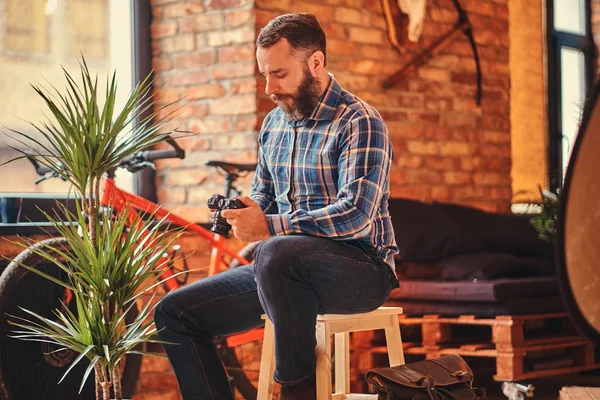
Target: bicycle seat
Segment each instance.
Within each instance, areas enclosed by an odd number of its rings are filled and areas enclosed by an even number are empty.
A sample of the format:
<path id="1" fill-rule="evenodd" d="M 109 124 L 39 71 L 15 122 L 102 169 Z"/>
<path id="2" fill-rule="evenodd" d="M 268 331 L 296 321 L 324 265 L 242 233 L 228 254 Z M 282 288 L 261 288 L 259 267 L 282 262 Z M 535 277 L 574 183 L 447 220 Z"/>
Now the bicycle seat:
<path id="1" fill-rule="evenodd" d="M 205 163 L 205 165 L 220 168 L 229 174 L 235 175 L 241 172 L 255 171 L 257 165 L 256 163 L 250 164 L 238 164 L 219 161 L 210 160 Z"/>

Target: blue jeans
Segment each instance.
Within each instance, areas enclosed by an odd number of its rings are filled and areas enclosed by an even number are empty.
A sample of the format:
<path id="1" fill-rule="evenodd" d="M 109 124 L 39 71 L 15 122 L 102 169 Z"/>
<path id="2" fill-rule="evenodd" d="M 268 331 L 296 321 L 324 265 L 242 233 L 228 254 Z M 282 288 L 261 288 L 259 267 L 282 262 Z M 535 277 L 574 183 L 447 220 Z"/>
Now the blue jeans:
<path id="1" fill-rule="evenodd" d="M 155 311 L 155 320 L 160 339 L 175 344 L 163 345 L 175 372 L 184 400 L 212 400 L 233 399 L 225 372 L 213 342 L 213 337 L 237 333 L 263 325 L 261 314 L 266 313 L 274 323 L 276 367 L 274 379 L 284 385 L 300 383 L 314 375 L 316 366 L 315 347 L 315 325 L 317 313 L 347 314 L 374 310 L 386 300 L 396 281 L 388 266 L 371 258 L 362 248 L 336 241 L 308 236 L 280 236 L 264 240 L 254 252 L 255 261 L 253 265 L 236 268 L 196 282 L 170 293 L 161 300 Z"/>

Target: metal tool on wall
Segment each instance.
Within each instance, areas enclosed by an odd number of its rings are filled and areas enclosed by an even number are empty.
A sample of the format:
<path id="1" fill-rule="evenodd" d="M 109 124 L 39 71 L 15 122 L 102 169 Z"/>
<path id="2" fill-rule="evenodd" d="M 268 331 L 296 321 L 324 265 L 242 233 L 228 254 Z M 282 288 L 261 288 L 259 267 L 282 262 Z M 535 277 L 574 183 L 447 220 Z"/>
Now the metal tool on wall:
<path id="1" fill-rule="evenodd" d="M 476 66 L 477 78 L 477 88 L 476 101 L 477 105 L 481 104 L 482 87 L 481 68 L 477 48 L 472 31 L 472 26 L 468 18 L 467 14 L 462 8 L 458 0 L 452 0 L 459 16 L 453 28 L 444 34 L 395 73 L 383 81 L 382 85 L 384 89 L 388 89 L 399 83 L 411 72 L 416 70 L 441 51 L 463 34 L 467 37 L 471 46 Z M 404 13 L 400 8 L 401 1 L 391 0 L 381 0 L 388 29 L 388 37 L 394 48 L 401 53 L 405 51 L 404 46 L 404 29 L 410 24 L 409 20 L 411 16 Z"/>

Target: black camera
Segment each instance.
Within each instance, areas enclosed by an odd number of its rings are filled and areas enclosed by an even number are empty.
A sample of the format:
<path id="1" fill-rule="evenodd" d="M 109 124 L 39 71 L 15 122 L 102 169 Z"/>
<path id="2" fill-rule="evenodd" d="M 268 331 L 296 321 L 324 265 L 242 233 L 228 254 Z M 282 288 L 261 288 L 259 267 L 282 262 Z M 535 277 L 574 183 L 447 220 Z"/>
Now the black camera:
<path id="1" fill-rule="evenodd" d="M 231 225 L 227 223 L 226 219 L 220 216 L 222 210 L 227 209 L 236 209 L 247 208 L 239 199 L 226 197 L 218 194 L 214 194 L 209 198 L 207 202 L 209 209 L 215 210 L 213 226 L 210 231 L 229 238 L 229 233 L 231 229 Z"/>

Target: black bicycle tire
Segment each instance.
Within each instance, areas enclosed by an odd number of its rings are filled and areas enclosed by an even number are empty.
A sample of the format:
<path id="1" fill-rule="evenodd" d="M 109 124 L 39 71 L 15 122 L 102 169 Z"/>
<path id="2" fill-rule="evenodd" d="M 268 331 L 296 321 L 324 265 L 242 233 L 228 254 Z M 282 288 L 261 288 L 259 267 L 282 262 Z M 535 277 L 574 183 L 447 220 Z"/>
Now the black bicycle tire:
<path id="1" fill-rule="evenodd" d="M 257 397 L 257 389 L 252 382 L 243 369 L 237 355 L 235 348 L 230 348 L 226 346 L 226 341 L 224 340 L 220 343 L 223 362 L 228 368 L 228 374 L 233 379 L 234 385 L 246 400 L 255 400 Z M 253 261 L 253 252 L 259 242 L 255 242 L 245 246 L 238 254 L 249 261 Z M 229 268 L 236 268 L 243 265 L 235 258 L 230 264 Z"/>
<path id="2" fill-rule="evenodd" d="M 4 325 L 7 302 L 16 289 L 20 281 L 29 274 L 36 274 L 21 266 L 25 265 L 37 267 L 41 263 L 48 261 L 38 255 L 29 248 L 25 248 L 14 260 L 9 263 L 0 276 L 0 326 Z M 131 354 L 127 356 L 127 360 L 122 378 L 122 385 L 123 397 L 132 398 L 138 380 L 141 367 L 142 356 L 138 354 Z M 25 400 L 15 398 L 11 392 L 11 388 L 7 380 L 7 376 L 3 361 L 0 365 L 0 399 L 5 400 Z M 59 237 L 44 240 L 32 245 L 38 248 L 49 245 L 54 246 L 68 246 L 68 242 L 66 238 Z M 137 317 L 138 313 L 137 307 L 133 306 L 127 316 L 128 321 Z M 81 398 L 81 396 L 77 397 L 78 384 L 74 389 L 73 398 Z M 0 354 L 5 355 L 5 353 L 1 347 L 3 344 L 0 340 Z M 51 394 L 45 393 L 46 398 L 53 398 Z"/>

